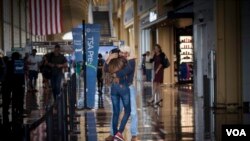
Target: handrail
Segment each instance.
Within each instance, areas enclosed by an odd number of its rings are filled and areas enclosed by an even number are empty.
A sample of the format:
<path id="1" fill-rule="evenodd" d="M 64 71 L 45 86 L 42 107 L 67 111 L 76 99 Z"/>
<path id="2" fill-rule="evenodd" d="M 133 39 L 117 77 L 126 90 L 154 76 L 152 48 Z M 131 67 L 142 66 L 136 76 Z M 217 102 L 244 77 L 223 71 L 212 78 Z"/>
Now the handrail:
<path id="1" fill-rule="evenodd" d="M 68 85 L 70 84 L 69 79 L 67 83 L 64 83 L 64 86 L 62 90 L 61 89 L 61 93 L 57 98 L 57 99 L 53 104 L 46 107 L 46 111 L 45 114 L 31 124 L 27 123 L 26 123 L 23 125 L 24 129 L 24 133 L 23 140 L 26 141 L 30 141 L 30 135 L 31 131 L 35 129 L 44 122 L 46 121 L 47 133 L 47 139 L 48 141 L 52 141 L 54 136 L 53 131 L 54 126 L 53 125 L 53 116 L 57 116 L 58 122 L 58 129 L 57 133 L 59 133 L 59 138 L 58 136 L 57 140 L 66 141 L 68 141 L 68 128 L 67 123 L 68 125 L 67 114 L 67 106 L 68 98 L 67 96 L 70 91 Z M 58 112 L 54 112 L 54 108 L 58 108 L 57 111 Z"/>

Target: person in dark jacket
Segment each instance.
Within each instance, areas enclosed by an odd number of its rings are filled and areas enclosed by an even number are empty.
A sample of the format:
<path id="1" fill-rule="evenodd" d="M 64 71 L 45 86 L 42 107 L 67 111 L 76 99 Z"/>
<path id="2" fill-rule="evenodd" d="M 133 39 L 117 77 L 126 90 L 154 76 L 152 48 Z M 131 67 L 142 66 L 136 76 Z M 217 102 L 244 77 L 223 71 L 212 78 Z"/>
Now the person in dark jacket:
<path id="1" fill-rule="evenodd" d="M 24 96 L 25 89 L 24 84 L 25 84 L 24 71 L 24 63 L 22 59 L 21 60 L 21 55 L 17 52 L 13 52 L 10 60 L 5 59 L 7 68 L 6 72 L 6 76 L 3 82 L 3 123 L 5 127 L 9 127 L 8 129 L 11 129 L 12 135 L 15 139 L 16 140 L 21 140 L 22 138 L 22 133 L 21 131 L 23 122 Z M 12 105 L 12 119 L 11 123 L 12 121 L 11 127 L 10 127 L 9 114 L 10 102 Z"/>
<path id="2" fill-rule="evenodd" d="M 99 93 L 102 93 L 103 83 L 103 68 L 105 60 L 102 58 L 102 54 L 98 54 L 98 61 L 97 76 L 97 84 Z"/>
<path id="3" fill-rule="evenodd" d="M 54 50 L 54 52 L 50 53 L 48 56 L 47 61 L 48 59 L 48 64 L 51 68 L 52 73 L 51 74 L 51 82 L 52 90 L 54 98 L 55 101 L 57 97 L 60 94 L 61 90 L 61 83 L 64 76 L 63 73 L 63 69 L 66 68 L 67 68 L 67 60 L 63 54 L 61 54 L 61 50 L 59 45 L 55 45 Z"/>
<path id="4" fill-rule="evenodd" d="M 2 50 L 0 50 L 0 82 L 1 84 L 3 80 L 6 72 L 6 65 L 4 61 L 4 60 L 3 56 L 4 58 Z"/>
<path id="5" fill-rule="evenodd" d="M 103 90 L 102 92 L 103 88 L 103 82 L 104 84 L 103 79 L 103 68 L 105 61 L 102 57 L 102 54 L 98 54 L 98 61 L 97 68 L 98 66 L 97 71 L 97 80 L 98 94 L 99 98 L 98 96 L 98 107 L 100 108 L 104 108 L 103 99 Z"/>

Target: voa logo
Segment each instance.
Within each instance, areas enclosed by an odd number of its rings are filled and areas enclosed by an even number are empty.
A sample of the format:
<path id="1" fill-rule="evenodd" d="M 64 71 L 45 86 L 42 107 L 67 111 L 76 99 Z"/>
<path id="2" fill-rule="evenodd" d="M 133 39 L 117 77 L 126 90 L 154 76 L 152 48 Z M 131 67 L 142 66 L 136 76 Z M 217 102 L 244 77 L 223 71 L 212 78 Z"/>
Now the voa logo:
<path id="1" fill-rule="evenodd" d="M 226 129 L 227 136 L 246 136 L 246 133 L 244 129 L 239 129 L 241 130 L 237 129 Z"/>

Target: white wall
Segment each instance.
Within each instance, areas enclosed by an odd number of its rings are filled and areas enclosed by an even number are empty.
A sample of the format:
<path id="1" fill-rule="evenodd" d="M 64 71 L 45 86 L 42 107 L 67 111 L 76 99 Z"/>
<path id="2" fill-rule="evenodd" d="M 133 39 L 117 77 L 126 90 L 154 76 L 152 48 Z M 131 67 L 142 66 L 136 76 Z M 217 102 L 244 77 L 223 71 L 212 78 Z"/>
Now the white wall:
<path id="1" fill-rule="evenodd" d="M 21 1 L 21 21 L 19 21 L 19 2 L 17 1 L 13 1 L 13 32 L 14 46 L 12 47 L 24 47 L 26 42 L 25 19 L 25 10 L 27 10 L 26 4 L 25 1 Z M 10 4 L 10 0 L 3 0 L 3 6 L 4 4 L 3 11 L 3 25 L 4 27 L 3 31 L 4 41 L 3 39 L 4 45 L 4 51 L 6 54 L 6 52 L 11 50 L 12 45 L 11 40 L 12 42 L 11 29 L 11 15 L 10 8 L 11 10 Z M 21 31 L 21 38 L 20 37 L 20 29 Z M 19 27 L 20 25 L 21 22 L 21 28 Z M 28 20 L 26 23 L 28 24 Z M 20 38 L 21 40 L 20 42 Z M 28 17 L 28 14 L 27 15 Z"/>
<path id="2" fill-rule="evenodd" d="M 11 20 L 10 11 L 10 1 L 8 0 L 4 0 L 3 3 L 4 6 L 3 7 L 3 33 L 4 41 L 3 39 L 4 45 L 4 52 L 6 53 L 7 50 L 8 52 L 11 48 L 11 28 L 10 24 Z"/>

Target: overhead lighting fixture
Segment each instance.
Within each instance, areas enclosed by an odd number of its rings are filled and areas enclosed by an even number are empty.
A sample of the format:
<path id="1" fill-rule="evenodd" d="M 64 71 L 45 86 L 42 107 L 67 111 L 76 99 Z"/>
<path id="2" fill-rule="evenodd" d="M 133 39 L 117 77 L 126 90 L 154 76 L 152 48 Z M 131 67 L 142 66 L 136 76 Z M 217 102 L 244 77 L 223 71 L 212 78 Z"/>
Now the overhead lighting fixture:
<path id="1" fill-rule="evenodd" d="M 149 15 L 149 21 L 152 22 L 156 20 L 157 20 L 157 13 L 153 11 L 151 11 Z"/>
<path id="2" fill-rule="evenodd" d="M 64 40 L 73 40 L 72 33 L 73 32 L 68 32 L 64 34 L 62 38 Z"/>

